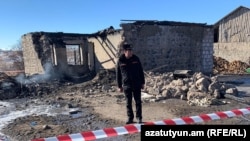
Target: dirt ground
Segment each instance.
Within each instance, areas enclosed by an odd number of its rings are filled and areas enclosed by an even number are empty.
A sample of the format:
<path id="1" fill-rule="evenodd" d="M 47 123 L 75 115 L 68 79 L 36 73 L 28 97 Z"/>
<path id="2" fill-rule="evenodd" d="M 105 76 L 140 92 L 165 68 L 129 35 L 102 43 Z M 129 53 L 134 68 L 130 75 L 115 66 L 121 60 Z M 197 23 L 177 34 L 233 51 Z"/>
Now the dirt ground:
<path id="1" fill-rule="evenodd" d="M 57 88 L 57 91 L 46 96 L 38 97 L 30 97 L 25 100 L 25 106 L 33 106 L 39 104 L 58 104 L 62 107 L 77 107 L 79 111 L 83 111 L 80 117 L 73 117 L 69 115 L 47 116 L 49 115 L 32 115 L 15 119 L 14 122 L 3 128 L 2 132 L 11 137 L 11 141 L 26 141 L 37 138 L 41 138 L 54 137 L 60 135 L 77 133 L 92 130 L 96 130 L 111 127 L 117 127 L 124 126 L 126 119 L 125 98 L 123 93 L 115 92 L 101 92 L 89 95 L 84 94 L 84 89 L 87 83 L 91 86 L 90 82 L 84 82 L 86 83 L 81 83 Z M 249 104 L 240 102 L 229 98 L 220 99 L 220 101 L 227 104 L 212 105 L 208 107 L 192 106 L 188 105 L 186 100 L 172 99 L 168 99 L 157 102 L 153 102 L 143 103 L 143 122 L 156 121 L 161 121 L 161 120 L 177 118 L 188 116 L 193 116 L 212 113 L 220 111 L 225 111 L 242 108 L 250 107 Z M 231 118 L 200 123 L 197 124 L 250 124 L 250 115 Z M 124 135 L 108 138 L 104 138 L 99 140 L 126 141 L 136 141 L 140 140 L 140 133 Z M 39 99 L 39 103 L 33 102 Z M 20 106 L 19 109 L 25 108 Z"/>

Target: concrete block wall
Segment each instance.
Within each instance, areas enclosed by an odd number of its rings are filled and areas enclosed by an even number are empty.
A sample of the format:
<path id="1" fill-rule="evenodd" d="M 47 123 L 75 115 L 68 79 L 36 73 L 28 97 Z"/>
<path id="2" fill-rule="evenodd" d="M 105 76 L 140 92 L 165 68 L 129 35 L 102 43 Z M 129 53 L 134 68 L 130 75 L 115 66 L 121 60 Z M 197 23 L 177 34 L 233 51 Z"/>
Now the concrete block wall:
<path id="1" fill-rule="evenodd" d="M 202 69 L 201 67 L 202 72 L 210 74 L 209 73 L 212 71 L 214 63 L 213 60 L 213 56 L 214 52 L 213 47 L 213 29 L 211 28 L 206 28 L 208 29 L 204 29 L 204 31 L 202 43 Z"/>
<path id="2" fill-rule="evenodd" d="M 138 55 L 141 59 L 144 69 L 149 71 L 151 70 L 169 72 L 180 69 L 191 70 L 197 72 L 212 73 L 213 65 L 213 31 L 211 26 L 203 26 L 190 24 L 184 25 L 159 25 L 155 24 L 151 25 L 143 24 L 145 25 L 137 25 L 129 23 L 121 24 L 124 31 L 123 35 L 126 41 L 132 43 L 134 47 L 134 53 Z"/>
<path id="3" fill-rule="evenodd" d="M 22 36 L 22 37 L 23 55 L 25 72 L 27 75 L 31 75 L 39 73 L 44 73 L 44 68 L 43 68 L 41 63 L 41 59 L 35 49 L 36 49 L 36 44 L 32 41 L 34 41 L 32 34 L 26 34 Z"/>
<path id="4" fill-rule="evenodd" d="M 225 59 L 230 62 L 237 60 L 240 61 L 244 62 L 248 64 L 250 63 L 250 42 L 238 42 L 240 43 L 234 42 L 236 43 L 214 43 L 214 56 L 221 57 Z"/>

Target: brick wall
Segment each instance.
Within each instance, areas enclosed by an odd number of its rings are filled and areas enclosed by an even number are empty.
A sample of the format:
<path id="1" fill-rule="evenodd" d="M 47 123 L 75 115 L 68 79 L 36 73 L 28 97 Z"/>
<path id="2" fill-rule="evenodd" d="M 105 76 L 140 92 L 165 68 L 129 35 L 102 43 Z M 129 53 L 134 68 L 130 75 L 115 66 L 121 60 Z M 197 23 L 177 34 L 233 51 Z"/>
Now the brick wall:
<path id="1" fill-rule="evenodd" d="M 123 35 L 126 41 L 132 43 L 134 47 L 134 51 L 141 59 L 143 66 L 145 70 L 169 71 L 179 70 L 178 69 L 186 70 L 188 69 L 197 72 L 211 73 L 213 66 L 213 31 L 211 26 L 203 26 L 194 24 L 180 25 L 176 24 L 172 25 L 156 25 L 158 24 L 150 25 L 138 25 L 127 23 L 121 25 L 124 31 Z"/>

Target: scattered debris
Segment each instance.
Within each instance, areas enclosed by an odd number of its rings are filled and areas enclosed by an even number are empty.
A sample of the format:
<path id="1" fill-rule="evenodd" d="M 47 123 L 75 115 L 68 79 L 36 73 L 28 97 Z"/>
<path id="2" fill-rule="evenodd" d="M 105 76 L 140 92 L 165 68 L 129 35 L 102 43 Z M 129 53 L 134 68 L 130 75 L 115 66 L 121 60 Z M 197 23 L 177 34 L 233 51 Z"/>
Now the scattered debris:
<path id="1" fill-rule="evenodd" d="M 242 62 L 238 60 L 235 60 L 231 62 L 227 61 L 227 60 L 220 57 L 215 57 L 214 55 L 214 69 L 213 73 L 216 74 L 247 74 L 248 72 L 246 71 L 250 66 L 249 64 Z"/>

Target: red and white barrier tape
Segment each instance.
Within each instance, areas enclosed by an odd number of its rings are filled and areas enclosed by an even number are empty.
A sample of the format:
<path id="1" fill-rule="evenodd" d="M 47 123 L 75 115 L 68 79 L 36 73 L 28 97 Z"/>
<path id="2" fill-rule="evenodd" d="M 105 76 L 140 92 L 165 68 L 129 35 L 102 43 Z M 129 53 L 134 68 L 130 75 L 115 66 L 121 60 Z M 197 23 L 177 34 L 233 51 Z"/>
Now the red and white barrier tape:
<path id="1" fill-rule="evenodd" d="M 30 140 L 33 141 L 84 141 L 93 140 L 110 137 L 121 135 L 128 134 L 136 133 L 141 131 L 141 124 L 129 124 L 131 125 L 126 125 L 121 127 L 109 128 L 105 128 L 101 130 L 89 131 L 79 133 L 75 134 L 64 135 L 60 135 L 56 137 L 53 137 L 36 139 Z M 160 121 L 152 122 L 147 122 L 143 124 L 146 125 L 179 125 L 195 123 L 203 122 L 207 121 L 214 120 L 229 118 L 237 116 L 250 114 L 250 106 L 249 108 L 237 109 L 229 111 L 217 112 L 209 114 L 204 114 L 197 116 L 185 117 L 172 119 L 168 119 Z"/>

